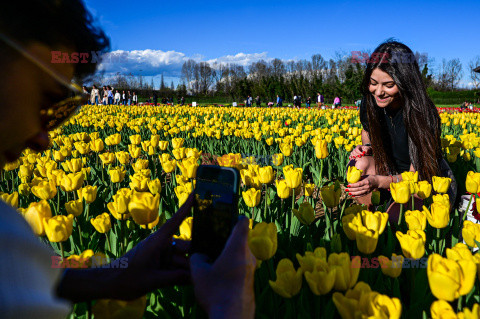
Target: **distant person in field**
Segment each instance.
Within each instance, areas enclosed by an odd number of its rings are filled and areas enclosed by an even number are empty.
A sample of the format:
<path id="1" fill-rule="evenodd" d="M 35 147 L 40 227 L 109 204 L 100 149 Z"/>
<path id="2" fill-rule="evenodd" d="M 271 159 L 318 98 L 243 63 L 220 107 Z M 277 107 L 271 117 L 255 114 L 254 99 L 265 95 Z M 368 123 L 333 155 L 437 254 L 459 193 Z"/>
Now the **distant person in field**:
<path id="1" fill-rule="evenodd" d="M 311 102 L 311 97 L 308 97 L 306 101 L 306 107 L 309 108 L 310 108 Z"/>
<path id="2" fill-rule="evenodd" d="M 119 105 L 121 100 L 121 95 L 118 90 L 116 90 L 114 98 L 114 102 L 115 100 L 114 104 Z"/>
<path id="3" fill-rule="evenodd" d="M 92 105 L 98 105 L 99 103 L 99 89 L 95 86 L 97 85 L 93 85 L 92 88 L 90 95 L 90 100 Z"/>
<path id="4" fill-rule="evenodd" d="M 134 93 L 133 91 L 132 98 L 133 105 L 137 105 L 138 101 L 138 96 L 135 91 Z"/>
<path id="5" fill-rule="evenodd" d="M 113 103 L 114 97 L 113 92 L 113 88 L 111 86 L 107 86 L 107 96 L 108 102 L 107 100 L 108 105 L 112 105 Z"/>
<path id="6" fill-rule="evenodd" d="M 336 108 L 340 106 L 340 99 L 337 95 L 337 97 L 335 97 L 332 108 Z"/>
<path id="7" fill-rule="evenodd" d="M 183 106 L 184 106 L 185 102 L 185 99 L 182 95 L 180 102 L 181 102 L 180 105 Z"/>
<path id="8" fill-rule="evenodd" d="M 154 92 L 153 95 L 153 102 L 154 106 L 156 106 L 158 101 L 158 97 L 156 92 Z"/>
<path id="9" fill-rule="evenodd" d="M 379 45 L 371 55 L 383 57 L 367 63 L 361 88 L 364 95 L 359 111 L 360 119 L 363 129 L 361 133 L 362 145 L 357 145 L 351 153 L 349 166 L 355 166 L 363 171 L 363 177 L 359 182 L 348 185 L 346 191 L 360 203 L 370 205 L 372 190 L 380 190 L 382 203 L 387 204 L 390 221 L 397 222 L 400 209 L 399 204 L 394 203 L 389 190 L 391 184 L 402 180 L 402 173 L 407 171 L 418 172 L 418 179 L 431 183 L 434 176 L 450 177 L 452 181 L 448 193 L 452 208 L 456 199 L 457 185 L 452 171 L 443 156 L 441 141 L 441 120 L 437 109 L 427 93 L 417 61 L 400 62 L 391 58 L 397 56 L 413 55 L 412 49 L 401 43 L 396 41 L 388 41 Z M 405 210 L 422 209 L 423 201 L 417 197 L 413 208 L 410 202 L 405 205 Z"/>
<path id="10" fill-rule="evenodd" d="M 126 95 L 124 89 L 122 92 L 122 105 L 126 105 Z"/>
<path id="11" fill-rule="evenodd" d="M 278 95 L 277 96 L 276 106 L 278 107 L 282 107 L 283 103 L 283 102 L 282 98 Z"/>
<path id="12" fill-rule="evenodd" d="M 127 104 L 130 106 L 132 103 L 132 95 L 130 91 L 128 91 L 127 94 Z"/>
<path id="13" fill-rule="evenodd" d="M 257 108 L 258 107 L 262 106 L 261 105 L 261 100 L 259 96 L 257 96 L 255 100 Z"/>
<path id="14" fill-rule="evenodd" d="M 317 93 L 317 106 L 319 107 L 323 106 L 324 102 L 324 97 L 321 93 Z"/>

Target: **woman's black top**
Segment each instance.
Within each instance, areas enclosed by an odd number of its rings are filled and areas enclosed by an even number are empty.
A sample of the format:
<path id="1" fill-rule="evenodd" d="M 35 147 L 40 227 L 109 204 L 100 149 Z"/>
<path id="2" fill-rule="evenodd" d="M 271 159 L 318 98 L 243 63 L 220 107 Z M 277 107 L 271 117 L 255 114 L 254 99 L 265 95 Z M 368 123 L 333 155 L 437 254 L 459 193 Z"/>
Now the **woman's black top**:
<path id="1" fill-rule="evenodd" d="M 408 136 L 403 119 L 403 115 L 401 109 L 397 111 L 393 114 L 388 112 L 384 108 L 380 119 L 381 123 L 381 127 L 385 130 L 384 134 L 388 134 L 388 136 L 383 136 L 387 154 L 392 158 L 397 172 L 399 174 L 405 171 L 409 171 L 411 163 L 408 146 Z M 369 132 L 367 111 L 364 98 L 360 106 L 360 119 L 364 130 Z"/>

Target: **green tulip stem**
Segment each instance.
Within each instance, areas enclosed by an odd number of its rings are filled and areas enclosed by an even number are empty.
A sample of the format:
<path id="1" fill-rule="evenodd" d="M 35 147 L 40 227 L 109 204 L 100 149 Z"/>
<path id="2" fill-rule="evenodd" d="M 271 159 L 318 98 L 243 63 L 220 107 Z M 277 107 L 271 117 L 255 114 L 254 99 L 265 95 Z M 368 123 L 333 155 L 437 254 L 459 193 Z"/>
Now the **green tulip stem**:
<path id="1" fill-rule="evenodd" d="M 284 211 L 283 202 L 285 200 L 281 199 L 280 212 L 280 218 L 283 218 L 283 209 Z"/>
<path id="2" fill-rule="evenodd" d="M 105 233 L 106 240 L 108 248 L 110 252 L 112 251 L 109 239 L 107 233 Z"/>
<path id="3" fill-rule="evenodd" d="M 320 162 L 321 163 L 320 166 L 320 174 L 319 179 L 320 177 L 319 185 L 320 183 L 320 189 L 323 185 L 323 175 L 322 175 L 323 173 L 324 159 L 321 159 Z"/>
<path id="4" fill-rule="evenodd" d="M 461 311 L 463 307 L 462 306 L 463 297 L 461 294 L 458 300 L 457 307 L 457 311 L 459 312 Z"/>
<path id="5" fill-rule="evenodd" d="M 330 208 L 330 214 L 329 218 L 330 222 L 330 240 L 332 240 L 333 236 L 333 208 Z"/>
<path id="6" fill-rule="evenodd" d="M 396 225 L 400 226 L 402 220 L 403 214 L 403 204 L 400 204 L 400 211 L 398 220 L 398 224 Z"/>
<path id="7" fill-rule="evenodd" d="M 60 195 L 57 189 L 57 196 L 56 194 L 57 198 L 57 205 L 55 214 L 57 215 L 59 214 L 60 202 Z"/>
<path id="8" fill-rule="evenodd" d="M 414 195 L 411 195 L 411 209 L 412 211 L 415 210 L 414 199 Z"/>
<path id="9" fill-rule="evenodd" d="M 63 242 L 59 242 L 60 247 L 61 251 L 62 262 L 64 259 L 64 251 Z"/>
<path id="10" fill-rule="evenodd" d="M 264 197 L 264 218 L 267 219 L 267 192 L 268 188 L 265 184 L 264 186 L 265 190 Z"/>
<path id="11" fill-rule="evenodd" d="M 436 234 L 437 242 L 436 244 L 438 248 L 437 253 L 441 254 L 441 229 L 439 228 L 436 229 Z"/>
<path id="12" fill-rule="evenodd" d="M 251 207 L 251 213 L 252 219 L 255 223 L 255 212 L 254 207 Z"/>
<path id="13" fill-rule="evenodd" d="M 472 197 L 471 195 L 466 209 L 463 216 L 463 221 L 465 221 L 470 208 L 471 203 L 473 198 L 476 197 L 476 194 L 472 194 Z"/>
<path id="14" fill-rule="evenodd" d="M 86 218 L 84 219 L 88 221 L 89 219 L 89 205 L 91 204 L 86 203 L 85 212 Z"/>
<path id="15" fill-rule="evenodd" d="M 78 229 L 79 235 L 80 245 L 83 250 L 84 246 L 83 248 L 82 232 L 81 227 L 79 222 L 77 218 L 78 217 L 75 217 L 75 221 Z"/>

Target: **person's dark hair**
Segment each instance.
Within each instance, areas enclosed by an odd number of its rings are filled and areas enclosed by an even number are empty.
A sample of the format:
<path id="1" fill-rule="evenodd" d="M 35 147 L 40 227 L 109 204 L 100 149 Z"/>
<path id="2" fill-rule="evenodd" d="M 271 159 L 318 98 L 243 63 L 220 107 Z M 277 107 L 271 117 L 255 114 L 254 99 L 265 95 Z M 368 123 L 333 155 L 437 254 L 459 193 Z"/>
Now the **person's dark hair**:
<path id="1" fill-rule="evenodd" d="M 391 147 L 386 132 L 387 126 L 384 120 L 383 110 L 377 106 L 374 96 L 369 91 L 370 78 L 373 71 L 377 68 L 390 75 L 399 89 L 399 93 L 402 104 L 402 110 L 404 122 L 408 136 L 408 141 L 410 157 L 415 170 L 419 172 L 419 177 L 430 182 L 433 176 L 438 176 L 440 172 L 439 162 L 442 157 L 440 138 L 441 130 L 441 121 L 436 107 L 428 95 L 416 60 L 412 51 L 405 44 L 392 40 L 387 40 L 376 48 L 372 54 L 367 65 L 362 85 L 366 103 L 369 131 L 377 173 L 383 175 L 393 174 L 394 168 Z"/>
<path id="2" fill-rule="evenodd" d="M 88 52 L 91 56 L 91 51 L 103 53 L 109 49 L 110 42 L 104 32 L 94 25 L 94 19 L 81 0 L 17 0 L 3 3 L 0 12 L 0 32 L 22 45 L 35 41 L 51 46 L 53 50 L 59 45 L 72 47 L 78 52 Z M 75 77 L 81 79 L 94 73 L 98 63 L 76 63 L 75 68 Z M 5 47 L 2 42 L 1 47 Z"/>

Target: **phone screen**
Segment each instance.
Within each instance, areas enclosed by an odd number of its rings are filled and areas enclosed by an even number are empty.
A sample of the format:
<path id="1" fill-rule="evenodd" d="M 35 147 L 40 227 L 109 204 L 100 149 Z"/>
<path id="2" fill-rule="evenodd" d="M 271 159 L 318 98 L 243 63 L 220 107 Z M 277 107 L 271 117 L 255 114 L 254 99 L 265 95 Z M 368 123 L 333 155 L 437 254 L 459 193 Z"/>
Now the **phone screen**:
<path id="1" fill-rule="evenodd" d="M 238 179 L 233 170 L 220 167 L 210 166 L 204 166 L 197 171 L 192 238 L 192 251 L 207 254 L 211 259 L 215 259 L 220 255 L 238 217 L 238 213 L 237 209 L 238 201 L 237 195 L 238 189 Z"/>

